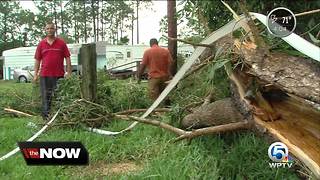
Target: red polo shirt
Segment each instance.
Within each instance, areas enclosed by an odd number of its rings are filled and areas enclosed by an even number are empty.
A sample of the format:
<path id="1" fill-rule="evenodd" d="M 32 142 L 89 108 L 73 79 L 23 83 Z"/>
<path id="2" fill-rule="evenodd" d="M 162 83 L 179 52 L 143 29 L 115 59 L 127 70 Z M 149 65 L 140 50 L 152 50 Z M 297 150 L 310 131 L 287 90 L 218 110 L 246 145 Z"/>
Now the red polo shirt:
<path id="1" fill-rule="evenodd" d="M 159 45 L 153 45 L 153 46 L 145 51 L 143 57 L 142 64 L 146 65 L 146 66 L 148 69 L 148 74 L 149 78 L 154 78 L 169 77 L 170 73 L 170 69 L 169 69 L 171 62 L 172 64 L 172 59 L 169 50 L 158 46 Z"/>
<path id="2" fill-rule="evenodd" d="M 35 54 L 35 59 L 39 61 L 41 61 L 41 67 L 40 76 L 45 77 L 63 77 L 65 72 L 64 71 L 64 58 L 69 57 L 70 57 L 70 53 L 66 44 L 63 40 L 59 38 L 55 38 L 55 39 L 51 46 L 47 41 L 45 37 L 38 45 Z"/>

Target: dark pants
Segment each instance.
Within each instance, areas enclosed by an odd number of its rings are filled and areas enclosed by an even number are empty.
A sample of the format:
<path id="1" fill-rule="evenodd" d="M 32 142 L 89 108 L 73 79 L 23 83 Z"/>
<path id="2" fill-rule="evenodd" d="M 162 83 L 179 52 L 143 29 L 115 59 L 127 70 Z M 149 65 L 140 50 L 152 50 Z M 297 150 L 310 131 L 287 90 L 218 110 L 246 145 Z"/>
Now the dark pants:
<path id="1" fill-rule="evenodd" d="M 56 89 L 57 85 L 57 81 L 62 77 L 40 77 L 40 87 L 42 102 L 42 115 L 43 119 L 47 119 L 49 114 L 51 104 L 51 100 L 55 89 Z"/>

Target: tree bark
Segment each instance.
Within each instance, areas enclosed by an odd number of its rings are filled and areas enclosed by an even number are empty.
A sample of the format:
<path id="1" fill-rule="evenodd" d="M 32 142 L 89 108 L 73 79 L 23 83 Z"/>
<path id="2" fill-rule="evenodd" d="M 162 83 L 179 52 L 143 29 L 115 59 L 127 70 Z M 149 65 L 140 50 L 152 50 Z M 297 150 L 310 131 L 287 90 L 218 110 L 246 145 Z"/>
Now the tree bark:
<path id="1" fill-rule="evenodd" d="M 272 52 L 268 55 L 261 53 L 259 49 L 255 49 L 253 45 L 248 43 L 241 46 L 242 48 L 238 52 L 243 54 L 245 62 L 249 67 L 246 72 L 246 73 L 256 77 L 262 82 L 266 85 L 271 85 L 281 89 L 289 93 L 311 101 L 320 104 L 320 63 L 314 60 L 300 57 L 296 57 L 292 56 L 282 53 L 276 52 Z"/>
<path id="2" fill-rule="evenodd" d="M 194 129 L 213 126 L 236 122 L 243 121 L 244 118 L 233 104 L 232 100 L 231 98 L 227 98 L 225 99 L 216 101 L 212 103 L 203 105 L 196 109 L 193 113 L 188 115 L 184 117 L 181 123 L 182 127 L 188 129 Z"/>
<path id="3" fill-rule="evenodd" d="M 80 49 L 80 60 L 82 67 L 82 74 L 81 91 L 84 99 L 88 100 L 93 102 L 96 101 L 97 81 L 97 76 L 96 63 L 97 65 L 96 56 L 96 44 L 92 43 L 93 44 L 83 44 Z"/>
<path id="4" fill-rule="evenodd" d="M 176 1 L 174 0 L 168 0 L 167 3 L 167 8 L 168 26 L 168 37 L 175 38 L 177 38 L 177 27 L 176 8 Z M 168 40 L 168 48 L 171 54 L 173 61 L 173 63 L 171 67 L 171 74 L 174 75 L 176 74 L 177 70 L 177 42 L 173 40 L 169 39 Z"/>
<path id="5" fill-rule="evenodd" d="M 83 6 L 84 20 L 84 33 L 85 43 L 87 43 L 88 36 L 87 31 L 87 22 L 86 24 L 87 20 L 86 5 L 85 1 L 84 3 L 83 1 Z"/>
<path id="6" fill-rule="evenodd" d="M 137 4 L 136 6 L 137 16 L 137 44 L 139 44 L 139 1 L 141 0 L 136 0 Z"/>

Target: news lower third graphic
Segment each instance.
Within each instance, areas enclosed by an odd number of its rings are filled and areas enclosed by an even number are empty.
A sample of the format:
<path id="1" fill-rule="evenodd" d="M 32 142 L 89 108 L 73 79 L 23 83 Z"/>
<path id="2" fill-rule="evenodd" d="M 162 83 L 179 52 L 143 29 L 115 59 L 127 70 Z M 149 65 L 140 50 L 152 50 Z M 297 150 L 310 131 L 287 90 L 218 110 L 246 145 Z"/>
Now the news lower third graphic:
<path id="1" fill-rule="evenodd" d="M 292 159 L 289 155 L 288 147 L 283 143 L 281 142 L 276 142 L 272 144 L 271 144 L 268 149 L 268 155 L 269 157 L 272 161 L 274 161 L 269 163 L 270 168 L 291 168 L 293 164 L 293 160 Z"/>
<path id="2" fill-rule="evenodd" d="M 85 147 L 83 146 L 81 142 L 18 142 L 18 145 L 27 165 L 88 165 L 89 160 L 89 156 L 87 151 Z"/>

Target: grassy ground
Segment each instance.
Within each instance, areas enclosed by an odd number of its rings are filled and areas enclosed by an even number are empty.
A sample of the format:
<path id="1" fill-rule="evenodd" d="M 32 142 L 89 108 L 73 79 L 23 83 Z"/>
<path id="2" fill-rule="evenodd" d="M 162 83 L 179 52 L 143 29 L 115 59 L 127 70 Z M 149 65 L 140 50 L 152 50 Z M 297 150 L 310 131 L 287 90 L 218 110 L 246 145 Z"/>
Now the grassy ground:
<path id="1" fill-rule="evenodd" d="M 173 143 L 168 142 L 175 137 L 173 134 L 158 128 L 147 125 L 140 124 L 130 132 L 116 137 L 104 136 L 78 129 L 52 127 L 39 137 L 36 141 L 81 141 L 88 150 L 90 158 L 89 166 L 28 166 L 26 165 L 20 152 L 10 158 L 0 162 L 0 179 L 80 179 L 91 179 L 95 178 L 110 179 L 299 179 L 291 169 L 272 169 L 267 165 L 270 161 L 267 154 L 269 144 L 264 139 L 249 132 L 240 132 L 202 137 L 195 139 L 189 144 L 186 142 Z M 26 140 L 42 127 L 40 126 L 35 127 L 29 123 L 37 124 L 42 122 L 39 117 L 31 118 L 13 117 L 5 114 L 0 117 L 0 157 L 16 147 L 16 142 Z M 5 98 L 2 92 L 12 90 L 13 88 L 28 92 L 32 92 L 32 84 L 19 84 L 12 82 L 0 82 L 0 95 L 3 103 Z M 119 130 L 127 126 L 128 122 L 114 121 L 104 129 L 113 130 Z M 165 115 L 161 118 L 166 122 L 170 121 L 169 115 Z"/>

